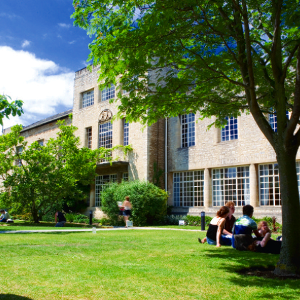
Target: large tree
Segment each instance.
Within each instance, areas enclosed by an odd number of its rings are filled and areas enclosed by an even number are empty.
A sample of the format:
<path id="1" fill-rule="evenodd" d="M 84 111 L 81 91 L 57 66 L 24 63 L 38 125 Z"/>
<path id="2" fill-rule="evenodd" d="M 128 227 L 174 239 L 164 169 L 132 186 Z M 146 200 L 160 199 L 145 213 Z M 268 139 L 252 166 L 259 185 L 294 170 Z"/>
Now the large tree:
<path id="1" fill-rule="evenodd" d="M 94 150 L 89 149 L 85 147 L 79 149 L 79 138 L 74 135 L 76 127 L 66 125 L 61 121 L 59 121 L 59 131 L 56 138 L 50 139 L 45 145 L 41 145 L 36 141 L 29 145 L 20 133 L 22 126 L 18 125 L 12 127 L 11 132 L 5 135 L 0 136 L 0 177 L 1 199 L 2 203 L 24 213 L 30 213 L 34 221 L 39 223 L 39 218 L 51 211 L 56 207 L 61 207 L 63 204 L 72 205 L 73 200 L 83 199 L 87 196 L 82 192 L 82 185 L 87 185 L 93 183 L 96 175 L 95 171 L 97 162 L 103 159 L 112 160 L 114 159 L 107 154 L 114 149 L 101 148 Z"/>
<path id="2" fill-rule="evenodd" d="M 129 94 L 121 95 L 120 114 L 125 113 L 131 120 L 151 123 L 160 118 L 176 116 L 182 113 L 199 111 L 202 118 L 216 116 L 215 126 L 220 126 L 225 123 L 225 116 L 236 116 L 248 110 L 275 151 L 279 167 L 282 205 L 283 233 L 283 244 L 279 262 L 275 272 L 279 274 L 300 274 L 300 232 L 297 225 L 300 215 L 299 197 L 295 161 L 300 142 L 299 118 L 300 112 L 300 9 L 299 0 L 188 0 L 183 1 L 169 0 L 158 1 L 148 0 L 104 0 L 100 1 L 86 0 L 73 0 L 75 24 L 87 30 L 95 38 L 89 47 L 91 51 L 89 58 L 92 64 L 100 66 L 99 80 L 105 85 L 118 81 Z M 268 114 L 277 114 L 277 132 L 273 131 L 268 121 Z M 289 120 L 285 114 L 288 110 L 292 114 Z"/>
<path id="3" fill-rule="evenodd" d="M 21 100 L 17 100 L 9 102 L 10 99 L 12 99 L 8 96 L 4 95 L 0 95 L 0 124 L 3 125 L 3 119 L 4 117 L 9 118 L 10 115 L 14 116 L 18 115 L 20 116 L 23 112 L 22 106 L 23 102 Z"/>

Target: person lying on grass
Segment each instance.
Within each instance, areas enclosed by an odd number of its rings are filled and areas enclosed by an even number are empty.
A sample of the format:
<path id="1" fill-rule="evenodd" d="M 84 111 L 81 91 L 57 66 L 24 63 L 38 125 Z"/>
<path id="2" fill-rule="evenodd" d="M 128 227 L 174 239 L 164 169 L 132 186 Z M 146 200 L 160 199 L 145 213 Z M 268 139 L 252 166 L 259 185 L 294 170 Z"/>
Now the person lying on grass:
<path id="1" fill-rule="evenodd" d="M 229 207 L 225 206 L 222 206 L 219 210 L 214 218 L 210 222 L 206 237 L 202 240 L 198 239 L 199 243 L 205 243 L 206 241 L 211 245 L 216 245 L 217 247 L 221 247 L 221 245 L 225 245 L 230 246 L 231 244 L 231 238 L 232 234 L 231 233 L 223 234 L 223 233 L 227 215 L 228 217 L 229 211 Z"/>
<path id="2" fill-rule="evenodd" d="M 276 254 L 280 254 L 281 246 L 281 241 L 276 241 L 271 238 L 271 231 L 266 221 L 261 221 L 258 225 L 258 231 L 261 237 L 260 238 L 256 238 L 254 242 L 250 245 L 249 245 L 248 249 L 255 252 L 267 253 Z"/>

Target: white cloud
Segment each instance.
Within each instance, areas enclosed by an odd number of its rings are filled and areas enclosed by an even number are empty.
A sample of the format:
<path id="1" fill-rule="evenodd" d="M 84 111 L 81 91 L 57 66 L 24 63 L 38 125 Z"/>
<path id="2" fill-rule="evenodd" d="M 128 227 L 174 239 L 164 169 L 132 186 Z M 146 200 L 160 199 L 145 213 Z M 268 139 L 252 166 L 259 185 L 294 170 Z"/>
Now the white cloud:
<path id="1" fill-rule="evenodd" d="M 22 48 L 28 47 L 31 43 L 31 42 L 27 40 L 23 40 L 25 41 L 22 43 Z"/>
<path id="2" fill-rule="evenodd" d="M 60 67 L 52 61 L 48 60 L 37 59 L 34 54 L 26 51 L 18 51 L 6 46 L 0 47 L 0 64 L 1 68 L 0 77 L 0 93 L 8 95 L 14 100 L 19 99 L 24 101 L 24 114 L 20 117 L 11 117 L 10 120 L 4 119 L 4 128 L 17 124 L 28 125 L 42 119 L 57 113 L 61 111 L 62 107 L 68 109 L 72 108 L 73 100 L 73 93 L 74 73 Z"/>
<path id="3" fill-rule="evenodd" d="M 63 28 L 69 28 L 72 26 L 70 24 L 62 23 L 58 23 L 59 26 Z"/>
<path id="4" fill-rule="evenodd" d="M 77 41 L 74 40 L 72 41 L 70 41 L 69 44 L 73 44 Z"/>

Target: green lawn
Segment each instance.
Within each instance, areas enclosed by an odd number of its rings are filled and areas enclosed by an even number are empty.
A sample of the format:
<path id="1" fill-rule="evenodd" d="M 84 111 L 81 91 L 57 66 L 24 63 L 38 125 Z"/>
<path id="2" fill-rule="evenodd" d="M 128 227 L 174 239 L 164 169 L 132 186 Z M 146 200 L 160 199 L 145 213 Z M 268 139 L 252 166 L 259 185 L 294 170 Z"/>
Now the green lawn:
<path id="1" fill-rule="evenodd" d="M 89 232 L 67 233 L 69 232 L 29 234 L 1 234 L 1 262 L 0 299 L 52 299 L 167 299 L 299 299 L 299 280 L 283 280 L 241 275 L 237 272 L 241 269 L 250 266 L 262 266 L 275 265 L 279 256 L 245 252 L 240 252 L 228 247 L 217 248 L 213 246 L 199 244 L 196 238 L 205 236 L 204 232 L 183 231 L 133 230 L 111 231 L 100 230 L 95 234 Z M 23 296 L 28 298 L 19 298 L 13 295 Z"/>

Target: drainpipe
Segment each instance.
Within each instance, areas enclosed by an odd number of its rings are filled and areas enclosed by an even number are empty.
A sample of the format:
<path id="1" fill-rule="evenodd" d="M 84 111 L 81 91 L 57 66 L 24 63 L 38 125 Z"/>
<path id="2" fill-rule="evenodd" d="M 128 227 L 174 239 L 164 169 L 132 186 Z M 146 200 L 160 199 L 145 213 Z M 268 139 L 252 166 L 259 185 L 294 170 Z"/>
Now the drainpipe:
<path id="1" fill-rule="evenodd" d="M 168 192 L 168 184 L 167 180 L 168 170 L 168 119 L 166 116 L 165 121 L 165 191 Z"/>

